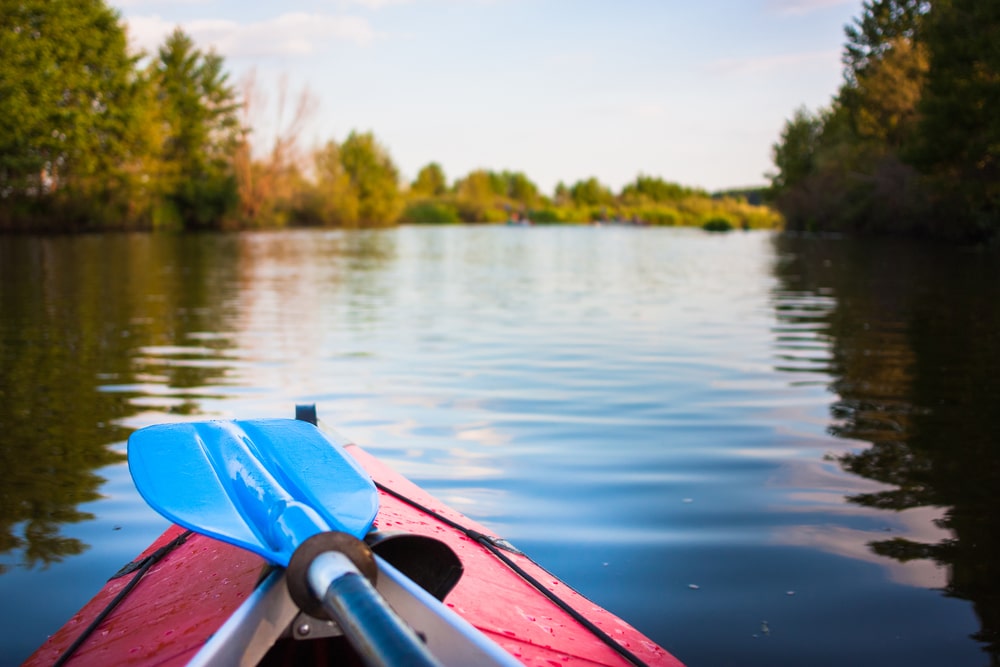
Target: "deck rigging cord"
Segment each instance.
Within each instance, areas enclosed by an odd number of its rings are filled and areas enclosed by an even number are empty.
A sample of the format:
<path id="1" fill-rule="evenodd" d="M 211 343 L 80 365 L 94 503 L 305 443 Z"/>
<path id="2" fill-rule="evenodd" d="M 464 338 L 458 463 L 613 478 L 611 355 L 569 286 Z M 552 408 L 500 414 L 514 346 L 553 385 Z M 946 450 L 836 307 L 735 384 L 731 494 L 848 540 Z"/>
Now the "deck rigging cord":
<path id="1" fill-rule="evenodd" d="M 101 611 L 72 643 L 64 650 L 53 664 L 53 667 L 62 667 L 75 652 L 91 635 L 105 619 L 134 588 L 150 568 L 177 547 L 184 543 L 194 531 L 186 530 L 171 541 L 144 558 L 130 563 L 125 566 L 109 579 L 113 580 L 134 572 L 134 576 Z"/>

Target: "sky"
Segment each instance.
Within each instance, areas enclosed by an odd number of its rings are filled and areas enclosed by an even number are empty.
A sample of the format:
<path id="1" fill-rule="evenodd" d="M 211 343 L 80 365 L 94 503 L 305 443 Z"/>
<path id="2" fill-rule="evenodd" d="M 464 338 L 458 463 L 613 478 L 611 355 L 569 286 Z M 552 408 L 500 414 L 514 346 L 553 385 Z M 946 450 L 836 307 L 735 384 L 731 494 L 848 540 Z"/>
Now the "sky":
<path id="1" fill-rule="evenodd" d="M 642 174 L 712 191 L 767 184 L 766 173 L 772 170 L 771 149 L 786 121 L 800 105 L 813 109 L 829 104 L 841 81 L 844 26 L 860 13 L 862 0 L 284 0 L 277 2 L 238 0 L 109 0 L 125 21 L 134 48 L 153 52 L 178 25 L 203 49 L 222 54 L 234 85 L 253 72 L 259 97 L 254 114 L 258 146 L 266 146 L 276 127 L 286 127 L 296 99 L 306 89 L 316 105 L 302 136 L 306 146 L 344 140 L 351 131 L 372 132 L 409 182 L 430 161 L 442 165 L 449 182 L 475 169 L 522 171 L 549 195 L 559 181 L 569 184 L 592 177 L 616 191 Z M 279 104 L 283 79 L 289 102 Z"/>

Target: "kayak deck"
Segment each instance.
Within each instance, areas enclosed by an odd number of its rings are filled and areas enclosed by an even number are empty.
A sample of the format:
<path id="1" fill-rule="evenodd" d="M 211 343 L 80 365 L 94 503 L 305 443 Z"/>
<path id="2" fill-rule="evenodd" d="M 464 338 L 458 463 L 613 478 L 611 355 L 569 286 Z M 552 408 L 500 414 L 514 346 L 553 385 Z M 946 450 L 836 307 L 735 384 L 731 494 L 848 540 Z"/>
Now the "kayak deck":
<path id="1" fill-rule="evenodd" d="M 495 538 L 489 530 L 451 509 L 354 444 L 346 447 L 378 484 L 380 508 L 374 526 L 383 531 L 399 530 L 434 538 L 448 545 L 461 559 L 465 572 L 444 603 L 525 665 L 626 665 L 632 663 L 544 595 L 482 544 L 469 536 L 468 531 Z M 169 666 L 186 664 L 249 596 L 271 568 L 260 556 L 173 525 L 137 559 L 137 563 L 159 552 L 160 557 L 72 655 L 67 665 L 142 665 Z M 506 558 L 644 664 L 678 666 L 682 663 L 621 619 L 583 597 L 522 554 L 502 552 Z M 110 580 L 101 591 L 25 662 L 32 667 L 53 664 L 136 576 L 132 573 Z M 311 654 L 308 659 L 327 665 L 331 655 L 350 652 L 342 638 L 307 641 L 282 640 L 263 662 L 303 664 L 303 651 Z M 413 506 L 408 500 L 464 528 L 466 533 Z"/>

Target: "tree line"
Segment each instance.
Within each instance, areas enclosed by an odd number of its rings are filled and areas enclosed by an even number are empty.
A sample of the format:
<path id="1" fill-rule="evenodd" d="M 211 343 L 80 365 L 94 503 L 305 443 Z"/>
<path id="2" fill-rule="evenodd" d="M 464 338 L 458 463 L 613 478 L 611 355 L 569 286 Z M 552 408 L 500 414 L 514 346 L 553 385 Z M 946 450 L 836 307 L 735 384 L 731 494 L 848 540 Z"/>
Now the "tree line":
<path id="1" fill-rule="evenodd" d="M 1000 48 L 1000 3 L 977 0 L 865 0 L 860 16 L 847 26 L 843 56 L 844 80 L 830 106 L 813 111 L 801 107 L 786 123 L 772 153 L 777 170 L 771 177 L 771 194 L 789 229 L 925 236 L 967 242 L 985 242 L 996 238 L 1000 227 Z"/>
<path id="2" fill-rule="evenodd" d="M 101 0 L 0 0 L 0 155 L 0 230 L 176 229 L 181 230 L 308 226 L 376 226 L 407 222 L 500 222 L 514 219 L 553 222 L 624 221 L 657 224 L 774 227 L 781 221 L 776 213 L 739 195 L 712 197 L 706 192 L 642 175 L 616 193 L 594 178 L 558 185 L 549 197 L 522 172 L 475 170 L 450 182 L 437 162 L 427 163 L 411 183 L 404 182 L 388 151 L 371 132 L 352 132 L 344 139 L 307 150 L 300 145 L 301 135 L 318 105 L 306 89 L 292 103 L 284 81 L 269 91 L 278 93 L 281 121 L 273 139 L 257 136 L 252 129 L 266 105 L 266 93 L 252 75 L 234 85 L 219 54 L 201 49 L 177 28 L 154 53 L 131 54 L 119 15 Z"/>

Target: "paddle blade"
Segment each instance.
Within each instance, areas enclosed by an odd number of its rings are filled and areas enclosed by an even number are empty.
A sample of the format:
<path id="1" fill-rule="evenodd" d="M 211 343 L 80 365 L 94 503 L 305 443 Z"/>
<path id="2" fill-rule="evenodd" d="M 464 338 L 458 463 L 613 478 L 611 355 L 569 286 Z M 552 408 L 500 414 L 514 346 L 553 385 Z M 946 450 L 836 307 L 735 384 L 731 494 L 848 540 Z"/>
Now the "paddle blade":
<path id="1" fill-rule="evenodd" d="M 128 442 L 129 469 L 139 492 L 153 509 L 179 525 L 252 551 L 277 564 L 286 566 L 295 548 L 316 533 L 337 529 L 361 539 L 369 530 L 378 510 L 378 493 L 370 477 L 346 451 L 311 424 L 297 420 L 275 419 L 267 420 L 194 422 L 151 426 L 133 433 Z"/>

